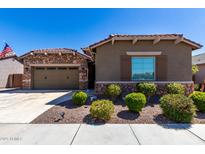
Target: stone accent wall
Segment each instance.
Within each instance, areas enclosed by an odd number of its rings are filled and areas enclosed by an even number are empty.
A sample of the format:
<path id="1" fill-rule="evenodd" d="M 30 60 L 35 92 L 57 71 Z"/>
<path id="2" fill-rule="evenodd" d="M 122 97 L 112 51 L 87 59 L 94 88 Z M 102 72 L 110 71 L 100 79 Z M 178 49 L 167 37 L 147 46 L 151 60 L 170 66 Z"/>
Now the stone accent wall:
<path id="1" fill-rule="evenodd" d="M 106 89 L 106 88 L 109 84 L 116 83 L 120 85 L 122 90 L 122 95 L 125 95 L 132 92 L 136 91 L 136 86 L 137 82 L 96 82 L 95 85 L 95 91 L 97 95 L 103 95 L 105 93 Z M 165 85 L 171 82 L 158 82 L 154 83 L 157 85 L 157 90 L 156 94 L 161 95 L 167 94 L 167 93 L 165 89 Z M 188 95 L 194 91 L 194 83 L 192 82 L 181 82 L 182 85 L 184 85 L 186 91 L 185 92 L 186 95 Z"/>
<path id="2" fill-rule="evenodd" d="M 55 53 L 50 54 L 48 53 L 47 55 L 43 54 L 35 54 L 31 55 L 31 54 L 28 55 L 23 58 L 24 69 L 23 80 L 22 82 L 24 90 L 25 89 L 31 89 L 32 87 L 32 64 L 80 64 L 79 69 L 79 89 L 86 89 L 88 85 L 88 69 L 87 62 L 86 58 L 78 54 L 70 53 L 63 53 L 60 55 L 57 53 L 53 54 Z"/>

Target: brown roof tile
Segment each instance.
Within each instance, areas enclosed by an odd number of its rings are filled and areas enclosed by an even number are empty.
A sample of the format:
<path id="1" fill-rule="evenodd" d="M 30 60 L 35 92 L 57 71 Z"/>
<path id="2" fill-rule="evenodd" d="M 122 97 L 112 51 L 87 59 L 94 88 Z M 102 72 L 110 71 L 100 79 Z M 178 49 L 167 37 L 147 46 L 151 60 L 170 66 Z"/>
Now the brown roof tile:
<path id="1" fill-rule="evenodd" d="M 143 35 L 135 35 L 119 34 L 112 34 L 110 35 L 106 38 L 98 42 L 92 44 L 85 48 L 82 48 L 82 50 L 86 50 L 90 48 L 94 47 L 100 44 L 108 41 L 112 39 L 112 38 L 123 37 L 129 37 L 138 38 L 136 37 L 143 38 L 156 37 L 172 39 L 177 37 L 181 37 L 185 38 L 183 39 L 185 40 L 196 45 L 197 46 L 199 46 L 199 48 L 203 46 L 201 45 L 200 44 L 190 40 L 182 36 L 184 35 L 182 34 L 159 34 Z"/>
<path id="2" fill-rule="evenodd" d="M 31 52 L 36 53 L 46 53 L 44 52 L 51 53 L 60 53 L 58 52 L 64 53 L 77 52 L 77 50 L 66 48 L 50 48 L 46 49 L 39 49 L 31 50 Z"/>
<path id="3" fill-rule="evenodd" d="M 75 53 L 81 56 L 82 56 L 87 59 L 92 60 L 92 58 L 90 56 L 83 54 L 79 52 L 76 51 L 78 50 L 67 48 L 51 48 L 47 49 L 39 49 L 31 50 L 31 51 L 26 53 L 19 57 L 21 59 L 30 54 L 31 53 L 39 54 L 44 53 L 53 53 L 51 54 L 55 53 L 53 54 L 58 53 Z"/>

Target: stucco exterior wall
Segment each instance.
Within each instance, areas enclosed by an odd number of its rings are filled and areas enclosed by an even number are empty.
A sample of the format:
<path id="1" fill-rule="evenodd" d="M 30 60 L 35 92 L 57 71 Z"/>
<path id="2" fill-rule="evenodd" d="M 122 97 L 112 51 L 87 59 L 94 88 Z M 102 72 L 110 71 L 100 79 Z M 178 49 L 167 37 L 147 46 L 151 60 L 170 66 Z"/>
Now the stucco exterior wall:
<path id="1" fill-rule="evenodd" d="M 197 65 L 199 69 L 199 73 L 198 71 L 195 75 L 195 82 L 199 84 L 203 83 L 203 82 L 205 79 L 205 64 L 199 64 L 201 65 Z"/>
<path id="2" fill-rule="evenodd" d="M 27 56 L 23 58 L 24 69 L 23 80 L 23 88 L 26 89 L 31 89 L 33 88 L 32 81 L 32 64 L 60 64 L 58 65 L 65 64 L 80 64 L 79 68 L 78 66 L 79 72 L 79 89 L 85 89 L 87 88 L 88 80 L 88 75 L 87 62 L 85 58 L 76 54 L 75 55 L 72 53 L 68 53 L 66 54 L 61 54 L 63 55 L 55 54 L 49 54 L 47 55 L 41 54 L 27 55 Z"/>
<path id="3" fill-rule="evenodd" d="M 191 56 L 192 51 L 191 47 L 183 43 L 180 43 L 176 45 L 175 46 L 174 41 L 161 41 L 154 45 L 153 46 L 153 41 L 137 41 L 137 43 L 133 45 L 131 41 L 115 41 L 113 45 L 110 42 L 98 47 L 96 50 L 96 81 L 120 81 L 120 56 L 122 55 L 126 55 L 127 50 L 128 51 L 132 52 L 141 51 L 139 52 L 145 51 L 143 52 L 150 51 L 161 51 L 163 55 L 167 55 L 167 81 L 191 81 L 192 79 L 192 74 L 191 70 L 192 62 L 192 54 Z"/>
<path id="4" fill-rule="evenodd" d="M 0 88 L 4 88 L 7 87 L 8 78 L 10 74 L 23 74 L 23 65 L 18 61 L 14 58 L 6 58 L 8 59 L 4 59 L 0 60 Z"/>

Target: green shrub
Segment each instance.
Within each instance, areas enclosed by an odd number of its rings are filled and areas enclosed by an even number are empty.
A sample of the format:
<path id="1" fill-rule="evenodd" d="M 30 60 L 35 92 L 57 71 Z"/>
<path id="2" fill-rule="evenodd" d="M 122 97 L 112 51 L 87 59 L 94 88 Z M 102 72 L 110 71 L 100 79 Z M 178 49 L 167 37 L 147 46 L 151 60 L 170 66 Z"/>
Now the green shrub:
<path id="1" fill-rule="evenodd" d="M 120 85 L 116 84 L 111 84 L 107 87 L 106 91 L 108 96 L 111 96 L 109 97 L 114 98 L 120 95 L 121 93 L 121 89 Z"/>
<path id="2" fill-rule="evenodd" d="M 194 102 L 194 103 L 199 111 L 205 112 L 205 92 L 195 92 L 191 94 L 190 97 Z"/>
<path id="3" fill-rule="evenodd" d="M 75 105 L 84 105 L 85 104 L 88 97 L 88 96 L 85 92 L 81 91 L 74 93 L 72 97 L 72 100 Z"/>
<path id="4" fill-rule="evenodd" d="M 146 95 L 147 96 L 151 96 L 155 94 L 157 89 L 155 84 L 150 82 L 143 82 L 145 83 L 141 83 L 137 84 L 137 91 L 138 91 Z"/>
<path id="5" fill-rule="evenodd" d="M 90 113 L 92 117 L 107 121 L 108 120 L 109 120 L 114 112 L 114 106 L 112 101 L 106 100 L 97 100 L 93 102 L 92 103 L 90 109 Z"/>
<path id="6" fill-rule="evenodd" d="M 126 94 L 125 101 L 125 102 L 127 106 L 130 111 L 137 112 L 141 111 L 144 106 L 145 106 L 146 102 L 146 98 L 144 94 L 142 93 L 131 93 L 127 95 Z"/>
<path id="7" fill-rule="evenodd" d="M 194 90 L 196 91 L 200 91 L 200 84 L 194 84 Z"/>
<path id="8" fill-rule="evenodd" d="M 168 94 L 180 94 L 184 95 L 185 93 L 185 89 L 183 85 L 179 83 L 170 83 L 166 85 L 166 89 Z"/>
<path id="9" fill-rule="evenodd" d="M 183 95 L 179 94 L 169 94 L 160 98 L 160 107 L 162 108 L 163 112 L 164 115 L 170 119 L 175 121 L 178 122 L 190 122 L 195 115 L 196 113 L 196 108 L 194 104 L 193 103 L 192 99 Z"/>

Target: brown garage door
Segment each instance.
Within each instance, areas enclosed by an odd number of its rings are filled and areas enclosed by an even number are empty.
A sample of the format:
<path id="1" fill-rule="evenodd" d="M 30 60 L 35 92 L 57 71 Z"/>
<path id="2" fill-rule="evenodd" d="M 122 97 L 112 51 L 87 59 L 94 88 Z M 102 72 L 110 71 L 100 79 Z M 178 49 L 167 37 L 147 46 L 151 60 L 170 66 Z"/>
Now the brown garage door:
<path id="1" fill-rule="evenodd" d="M 79 85 L 79 77 L 78 68 L 60 67 L 36 67 L 34 68 L 33 77 L 33 88 L 36 89 L 78 89 Z"/>

